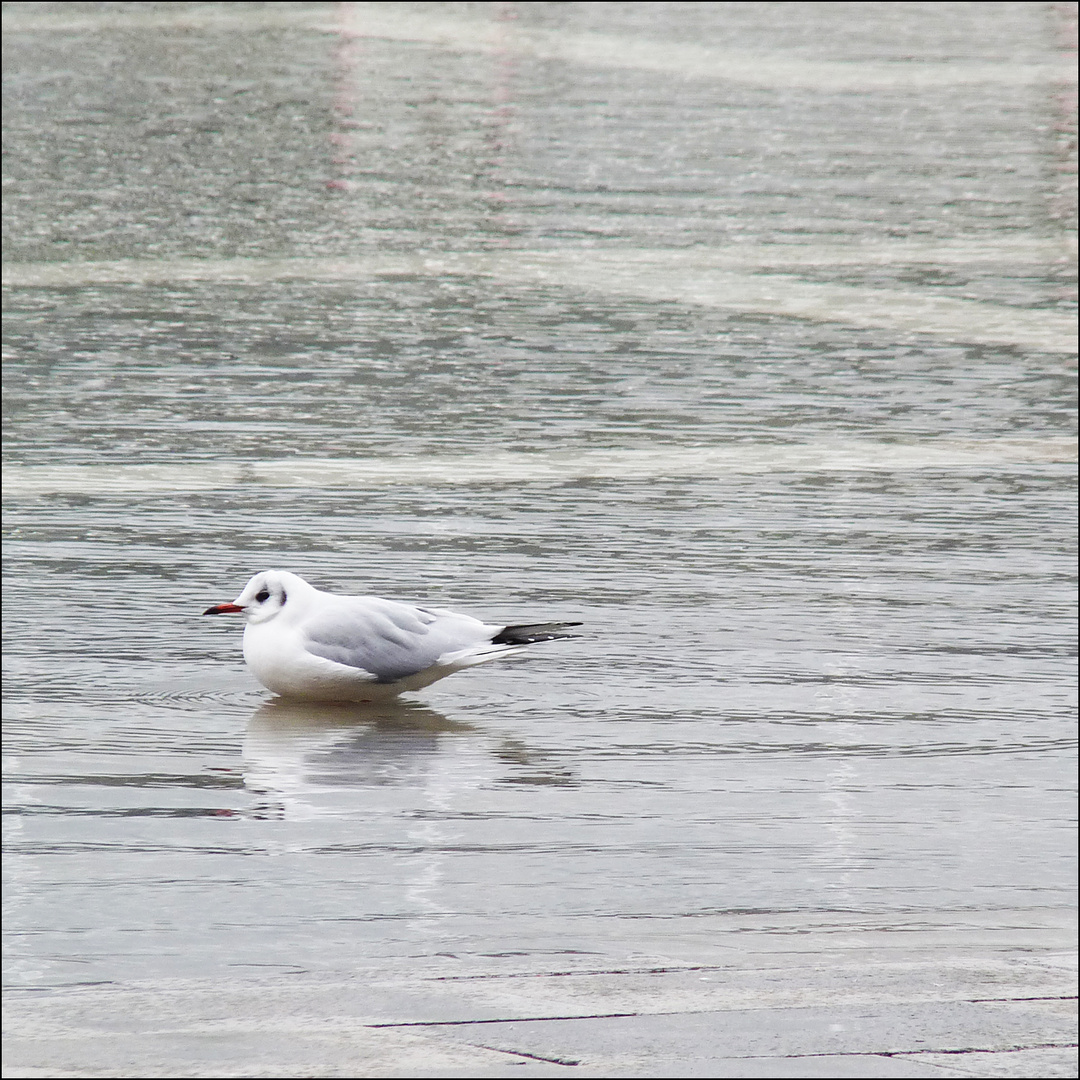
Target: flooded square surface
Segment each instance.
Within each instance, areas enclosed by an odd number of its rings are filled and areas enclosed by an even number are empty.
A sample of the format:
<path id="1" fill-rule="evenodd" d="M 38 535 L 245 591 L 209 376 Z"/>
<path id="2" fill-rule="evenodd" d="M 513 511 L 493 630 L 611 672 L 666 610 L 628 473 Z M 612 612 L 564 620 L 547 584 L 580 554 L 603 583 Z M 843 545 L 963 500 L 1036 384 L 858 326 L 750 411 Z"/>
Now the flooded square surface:
<path id="1" fill-rule="evenodd" d="M 169 1026 L 169 993 L 256 995 L 264 1014 L 214 999 L 200 1027 L 242 1014 L 269 1033 L 330 985 L 334 1006 L 367 1026 L 755 1008 L 797 1006 L 891 999 L 877 975 L 897 936 L 1002 970 L 945 983 L 949 1001 L 1064 994 L 1047 972 L 1016 976 L 1016 956 L 1068 952 L 1075 904 L 1076 586 L 1075 296 L 1067 134 L 1075 138 L 1075 84 L 1063 11 L 1049 5 L 571 4 L 27 4 L 6 5 L 5 470 L 5 930 L 17 1069 L 152 1075 L 172 1050 L 147 1050 L 129 1025 Z M 380 708 L 310 706 L 273 698 L 243 669 L 240 626 L 199 616 L 265 568 L 290 569 L 326 590 L 438 604 L 498 623 L 581 619 L 581 637 L 544 643 Z M 549 1066 L 648 1071 L 648 1052 L 574 1034 L 529 1039 L 477 1034 L 490 1061 L 341 1047 L 291 1067 L 234 1041 L 217 1056 L 178 1034 L 183 1075 L 390 1072 Z M 516 998 L 505 979 L 702 970 L 690 983 L 618 997 L 609 984 Z M 1070 1040 L 1042 1015 L 986 1049 L 1049 1052 Z M 925 1046 L 905 1029 L 869 1049 L 919 1054 L 973 1046 L 951 1020 Z M 792 990 L 800 964 L 821 974 L 843 954 L 844 976 Z M 732 1035 L 732 1057 L 797 1053 Z M 768 988 L 737 973 L 769 968 L 773 948 L 788 956 Z M 810 1053 L 866 1053 L 830 1035 Z"/>

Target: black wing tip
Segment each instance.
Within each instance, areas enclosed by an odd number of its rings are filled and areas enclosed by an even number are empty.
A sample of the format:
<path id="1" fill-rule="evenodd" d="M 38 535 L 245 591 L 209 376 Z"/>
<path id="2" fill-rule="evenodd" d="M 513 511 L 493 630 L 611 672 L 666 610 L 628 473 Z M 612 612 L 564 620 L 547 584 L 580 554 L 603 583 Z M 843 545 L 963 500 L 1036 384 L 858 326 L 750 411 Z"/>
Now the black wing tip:
<path id="1" fill-rule="evenodd" d="M 562 633 L 565 628 L 584 625 L 580 622 L 560 622 L 560 623 L 526 624 L 507 626 L 492 638 L 492 644 L 513 645 L 521 645 L 550 640 L 574 638 L 581 635 Z"/>

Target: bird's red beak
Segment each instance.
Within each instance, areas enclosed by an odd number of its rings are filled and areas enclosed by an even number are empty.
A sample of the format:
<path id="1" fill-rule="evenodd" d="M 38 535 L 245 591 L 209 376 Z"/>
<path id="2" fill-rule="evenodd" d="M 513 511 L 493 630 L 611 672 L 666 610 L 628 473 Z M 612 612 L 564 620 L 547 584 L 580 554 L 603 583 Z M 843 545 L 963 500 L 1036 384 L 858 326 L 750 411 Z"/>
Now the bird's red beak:
<path id="1" fill-rule="evenodd" d="M 210 607 L 202 613 L 206 615 L 230 613 L 242 613 L 245 609 L 243 607 L 230 602 Z"/>

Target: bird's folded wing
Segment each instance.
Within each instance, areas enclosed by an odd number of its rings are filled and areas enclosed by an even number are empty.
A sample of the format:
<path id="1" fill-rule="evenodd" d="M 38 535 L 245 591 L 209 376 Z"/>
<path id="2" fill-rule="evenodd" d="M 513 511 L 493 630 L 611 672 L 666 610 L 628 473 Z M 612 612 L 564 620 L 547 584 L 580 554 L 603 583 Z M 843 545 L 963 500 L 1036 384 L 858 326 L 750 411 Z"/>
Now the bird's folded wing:
<path id="1" fill-rule="evenodd" d="M 369 673 L 381 682 L 391 682 L 430 668 L 444 653 L 490 639 L 483 624 L 469 617 L 433 612 L 376 598 L 358 598 L 350 603 L 328 610 L 304 627 L 306 648 L 313 654 L 343 665 Z"/>

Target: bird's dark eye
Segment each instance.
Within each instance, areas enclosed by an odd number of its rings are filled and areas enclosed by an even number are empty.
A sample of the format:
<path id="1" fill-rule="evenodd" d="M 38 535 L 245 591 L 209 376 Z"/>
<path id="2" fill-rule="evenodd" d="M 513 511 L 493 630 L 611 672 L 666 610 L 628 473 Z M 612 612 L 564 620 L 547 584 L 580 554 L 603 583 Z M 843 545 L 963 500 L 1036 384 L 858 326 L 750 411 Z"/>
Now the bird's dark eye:
<path id="1" fill-rule="evenodd" d="M 260 603 L 264 602 L 269 599 L 270 594 L 265 588 L 256 595 L 255 599 Z"/>

